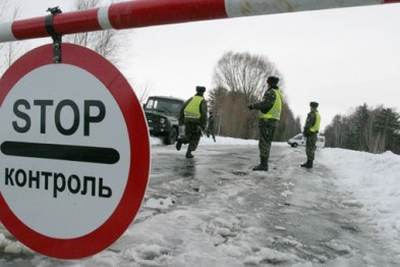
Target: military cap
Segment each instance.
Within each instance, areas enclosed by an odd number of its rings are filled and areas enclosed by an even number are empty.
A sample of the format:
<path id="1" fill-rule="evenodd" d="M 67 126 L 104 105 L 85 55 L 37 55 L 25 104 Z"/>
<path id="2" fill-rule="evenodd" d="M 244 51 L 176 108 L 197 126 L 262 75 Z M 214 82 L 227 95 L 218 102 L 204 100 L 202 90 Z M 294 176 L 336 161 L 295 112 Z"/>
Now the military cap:
<path id="1" fill-rule="evenodd" d="M 275 76 L 269 76 L 267 80 L 267 82 L 269 85 L 276 86 L 279 82 L 279 78 Z"/>
<path id="2" fill-rule="evenodd" d="M 196 86 L 196 91 L 199 93 L 204 93 L 206 91 L 206 87 L 202 86 Z"/>

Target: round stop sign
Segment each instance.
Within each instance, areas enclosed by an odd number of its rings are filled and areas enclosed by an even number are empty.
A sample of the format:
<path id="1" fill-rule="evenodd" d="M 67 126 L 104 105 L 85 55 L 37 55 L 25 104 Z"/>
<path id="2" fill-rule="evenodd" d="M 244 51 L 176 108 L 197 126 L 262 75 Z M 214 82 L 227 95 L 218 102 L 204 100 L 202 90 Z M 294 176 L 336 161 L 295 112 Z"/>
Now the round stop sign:
<path id="1" fill-rule="evenodd" d="M 42 46 L 26 54 L 8 69 L 0 81 L 0 120 L 2 124 L 0 135 L 0 219 L 9 231 L 21 242 L 32 249 L 48 256 L 67 259 L 81 258 L 97 253 L 110 245 L 119 238 L 133 220 L 140 207 L 148 181 L 150 157 L 148 131 L 141 105 L 127 81 L 115 67 L 102 57 L 88 49 L 70 44 L 62 44 L 63 63 L 59 64 L 52 64 L 53 49 L 51 45 Z"/>

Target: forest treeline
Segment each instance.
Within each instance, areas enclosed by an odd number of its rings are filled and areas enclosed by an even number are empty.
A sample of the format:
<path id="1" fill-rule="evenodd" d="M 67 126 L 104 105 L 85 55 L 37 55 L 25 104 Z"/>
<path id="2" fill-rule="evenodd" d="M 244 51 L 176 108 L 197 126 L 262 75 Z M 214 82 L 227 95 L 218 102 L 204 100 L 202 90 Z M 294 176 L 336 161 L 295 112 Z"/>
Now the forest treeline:
<path id="1" fill-rule="evenodd" d="M 400 114 L 393 109 L 382 106 L 379 106 L 374 108 L 370 107 L 366 104 L 356 107 L 354 111 L 347 115 L 339 115 L 335 116 L 332 122 L 325 128 L 326 146 L 343 148 L 374 153 L 381 153 L 387 151 L 392 151 L 393 153 L 400 154 Z"/>

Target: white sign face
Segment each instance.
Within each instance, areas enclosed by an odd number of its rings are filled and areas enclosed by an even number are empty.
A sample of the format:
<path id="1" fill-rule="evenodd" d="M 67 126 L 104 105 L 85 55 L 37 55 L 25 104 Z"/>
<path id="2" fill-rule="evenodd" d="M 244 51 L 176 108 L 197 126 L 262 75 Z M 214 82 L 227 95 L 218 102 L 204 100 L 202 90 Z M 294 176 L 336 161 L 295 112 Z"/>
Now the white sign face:
<path id="1" fill-rule="evenodd" d="M 0 171 L 2 180 L 0 184 L 1 193 L 10 208 L 20 220 L 33 230 L 45 236 L 62 239 L 71 239 L 86 235 L 103 225 L 116 209 L 124 192 L 128 178 L 131 158 L 130 151 L 130 140 L 123 115 L 117 103 L 109 91 L 94 75 L 76 66 L 67 64 L 51 64 L 35 69 L 20 79 L 10 91 L 1 105 L 0 116 L 2 127 L 0 134 L 1 145 L 0 162 Z"/>

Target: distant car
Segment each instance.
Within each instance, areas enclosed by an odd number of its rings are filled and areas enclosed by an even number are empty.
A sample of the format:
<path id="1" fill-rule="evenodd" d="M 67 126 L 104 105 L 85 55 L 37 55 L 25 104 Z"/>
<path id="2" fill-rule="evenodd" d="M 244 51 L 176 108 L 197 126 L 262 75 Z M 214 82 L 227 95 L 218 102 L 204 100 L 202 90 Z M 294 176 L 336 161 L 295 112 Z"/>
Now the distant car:
<path id="1" fill-rule="evenodd" d="M 179 125 L 178 121 L 179 115 L 181 109 L 184 104 L 183 100 L 171 97 L 156 96 L 152 96 L 148 98 L 147 102 L 144 106 L 144 110 L 146 115 L 150 133 L 153 136 L 161 137 L 163 139 L 163 143 L 168 145 L 175 143 L 179 134 Z"/>
<path id="2" fill-rule="evenodd" d="M 288 140 L 288 144 L 293 147 L 301 146 L 305 146 L 306 144 L 306 138 L 302 135 L 304 134 L 300 133 Z M 322 148 L 325 146 L 325 136 L 320 134 L 319 133 L 316 145 L 317 147 Z"/>

